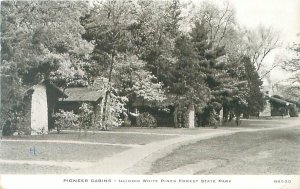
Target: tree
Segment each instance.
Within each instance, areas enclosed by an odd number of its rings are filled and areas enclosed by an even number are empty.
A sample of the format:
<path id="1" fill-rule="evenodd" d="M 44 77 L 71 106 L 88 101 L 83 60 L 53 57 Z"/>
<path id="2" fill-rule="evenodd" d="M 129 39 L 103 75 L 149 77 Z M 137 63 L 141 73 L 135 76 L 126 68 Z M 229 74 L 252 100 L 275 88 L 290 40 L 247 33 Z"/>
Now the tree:
<path id="1" fill-rule="evenodd" d="M 24 82 L 29 82 L 35 79 L 39 73 L 45 78 L 49 77 L 51 72 L 59 69 L 59 64 L 61 59 L 70 59 L 83 58 L 88 55 L 93 46 L 86 41 L 82 40 L 81 36 L 84 32 L 84 28 L 79 24 L 79 19 L 87 10 L 87 4 L 80 2 L 2 2 L 3 6 L 1 10 L 3 17 L 2 28 L 3 40 L 1 41 L 4 48 L 3 55 L 3 59 L 4 66 L 12 69 L 17 66 L 17 70 L 11 70 L 24 75 Z"/>
<path id="2" fill-rule="evenodd" d="M 235 30 L 236 23 L 235 22 L 235 13 L 233 8 L 231 4 L 227 1 L 225 2 L 223 6 L 218 6 L 215 4 L 209 1 L 205 1 L 201 3 L 200 8 L 198 8 L 195 12 L 194 17 L 191 19 L 195 22 L 196 21 L 200 21 L 204 23 L 204 26 L 207 30 L 207 35 L 210 42 L 216 47 L 222 46 L 226 43 L 227 39 L 231 33 Z"/>
<path id="3" fill-rule="evenodd" d="M 159 81 L 163 81 L 165 77 L 165 71 L 166 67 L 172 66 L 175 61 L 172 53 L 174 52 L 175 38 L 180 34 L 179 29 L 179 22 L 182 18 L 181 17 L 181 6 L 178 0 L 171 0 L 169 1 L 138 1 L 135 5 L 134 20 L 129 29 L 131 36 L 129 45 L 131 48 L 131 52 L 135 55 L 146 62 L 146 69 L 150 71 L 157 77 Z"/>
<path id="4" fill-rule="evenodd" d="M 195 107 L 196 112 L 200 112 L 204 107 L 211 97 L 210 91 L 205 81 L 205 75 L 202 71 L 198 58 L 191 40 L 188 36 L 182 35 L 176 39 L 175 47 L 175 51 L 174 53 L 177 58 L 177 62 L 171 67 L 169 67 L 168 79 L 163 82 L 168 86 L 169 99 L 167 100 L 171 101 L 174 106 L 174 111 L 175 127 L 179 127 L 178 121 L 182 120 L 186 120 L 186 114 L 188 109 Z M 186 124 L 188 121 L 180 121 Z"/>
<path id="5" fill-rule="evenodd" d="M 229 74 L 230 66 L 229 62 L 226 56 L 226 51 L 225 46 L 215 45 L 213 41 L 212 42 L 209 36 L 210 34 L 210 28 L 207 28 L 206 23 L 206 19 L 195 22 L 195 26 L 192 30 L 191 34 L 192 40 L 202 72 L 206 75 L 204 79 L 212 94 L 212 99 L 210 100 L 202 113 L 198 115 L 198 120 L 200 125 L 212 125 L 216 124 L 218 118 L 223 105 L 225 104 L 226 100 L 227 91 L 235 89 L 233 84 L 238 80 Z"/>
<path id="6" fill-rule="evenodd" d="M 104 74 L 103 76 L 108 78 L 108 85 L 106 90 L 106 94 L 104 98 L 104 115 L 102 122 L 109 118 L 106 117 L 109 103 L 110 104 L 109 100 L 112 92 L 112 85 L 113 73 L 115 65 L 115 58 L 119 53 L 126 52 L 127 48 L 126 44 L 128 38 L 126 36 L 128 32 L 126 28 L 130 25 L 131 17 L 131 2 L 125 0 L 121 1 L 110 0 L 102 2 L 96 2 L 93 9 L 91 10 L 91 14 L 87 15 L 82 21 L 82 23 L 88 32 L 84 36 L 84 38 L 95 43 L 95 47 L 93 51 L 93 56 L 100 65 Z M 107 129 L 107 125 L 104 125 L 104 129 Z M 100 74 L 96 72 L 95 75 Z"/>
<path id="7" fill-rule="evenodd" d="M 259 112 L 263 110 L 264 106 L 266 103 L 265 101 L 263 92 L 261 92 L 261 87 L 263 83 L 259 76 L 257 71 L 256 70 L 249 57 L 244 57 L 242 61 L 244 63 L 245 71 L 245 76 L 247 81 L 249 92 L 248 96 L 247 97 L 247 112 L 244 112 L 245 114 L 255 116 L 259 116 Z"/>
<path id="8" fill-rule="evenodd" d="M 199 125 L 211 125 L 215 124 L 221 113 L 220 111 L 223 110 L 223 118 L 225 122 L 232 119 L 234 115 L 239 116 L 240 109 L 236 107 L 244 106 L 247 92 L 246 83 L 245 78 L 242 77 L 244 66 L 241 60 L 245 53 L 246 46 L 240 29 L 235 20 L 235 12 L 231 5 L 227 2 L 222 6 L 218 6 L 210 2 L 206 1 L 201 4 L 200 8 L 193 10 L 194 14 L 191 19 L 194 23 L 198 23 L 198 27 L 192 27 L 193 39 L 196 47 L 203 72 L 206 76 L 205 80 L 212 94 L 212 99 L 207 104 L 202 113 L 198 115 Z M 236 102 L 240 102 L 239 106 Z M 196 31 L 195 28 L 199 28 Z"/>
<path id="9" fill-rule="evenodd" d="M 265 77 L 279 64 L 274 63 L 270 68 L 267 68 L 264 60 L 273 50 L 280 46 L 280 42 L 279 35 L 273 28 L 260 26 L 257 28 L 252 30 L 242 29 L 235 23 L 235 12 L 228 2 L 222 7 L 209 2 L 203 2 L 203 4 L 198 11 L 199 14 L 195 15 L 194 19 L 199 20 L 203 20 L 204 24 L 208 31 L 208 37 L 214 47 L 222 47 L 223 44 L 226 55 L 223 68 L 224 73 L 232 75 L 229 78 L 225 76 L 220 80 L 225 82 L 219 86 L 215 96 L 218 101 L 219 102 L 227 104 L 226 99 L 223 95 L 226 90 L 231 88 L 235 91 L 234 87 L 226 85 L 230 82 L 232 84 L 241 81 L 247 81 L 247 86 L 251 86 L 251 90 L 245 90 L 243 96 L 243 102 L 245 102 L 247 96 L 247 102 L 245 107 L 253 114 L 261 109 L 263 104 L 262 96 L 263 96 L 258 87 L 261 85 L 255 77 L 257 71 L 263 79 Z M 254 66 L 255 70 L 250 69 L 250 65 L 246 68 L 251 70 L 251 74 L 250 80 L 245 77 L 244 58 L 246 56 L 250 57 L 251 61 Z M 254 101 L 249 99 L 256 99 L 259 104 Z M 237 74 L 229 74 L 235 72 Z M 246 93 L 250 94 L 245 96 Z"/>
<path id="10" fill-rule="evenodd" d="M 144 61 L 140 60 L 135 56 L 119 56 L 116 61 L 116 70 L 115 74 L 120 76 L 116 77 L 115 81 L 116 85 L 120 89 L 120 93 L 126 96 L 132 102 L 137 98 L 141 98 L 150 102 L 162 102 L 165 98 L 164 92 L 162 89 L 162 83 L 157 82 L 156 76 L 152 75 L 150 71 L 145 70 L 146 63 Z"/>
<path id="11" fill-rule="evenodd" d="M 254 65 L 256 69 L 259 73 L 261 77 L 262 78 L 266 77 L 274 68 L 278 66 L 279 65 L 274 64 L 270 67 L 272 68 L 267 68 L 264 61 L 267 56 L 268 55 L 275 49 L 279 47 L 281 43 L 279 33 L 275 31 L 272 27 L 259 26 L 259 27 L 253 30 L 246 30 L 245 34 L 246 44 L 246 56 L 250 57 L 251 61 Z"/>
<path id="12" fill-rule="evenodd" d="M 291 48 L 290 46 L 291 58 L 283 63 L 285 64 L 283 66 L 282 64 L 282 69 L 286 70 L 291 76 L 290 75 L 289 82 L 291 83 L 287 89 L 285 89 L 285 93 L 289 94 L 289 96 L 297 99 L 297 100 L 299 99 L 300 83 L 300 44 L 294 44 Z"/>
<path id="13" fill-rule="evenodd" d="M 25 1 L 3 1 L 1 4 L 1 44 L 2 48 L 1 71 L 1 77 L 9 81 L 0 84 L 13 86 L 8 97 L 12 102 L 1 107 L 1 113 L 14 112 L 17 106 L 20 112 L 24 93 L 28 88 L 44 79 L 55 81 L 59 80 L 58 84 L 63 86 L 74 81 L 84 84 L 86 82 L 82 76 L 84 75 L 84 65 L 88 64 L 86 61 L 93 47 L 93 45 L 82 39 L 81 35 L 85 32 L 84 28 L 80 25 L 79 18 L 88 12 L 88 4 L 85 2 L 72 2 L 68 1 L 64 2 L 42 1 L 43 2 Z M 4 98 L 3 94 L 0 100 L 7 102 Z"/>
<path id="14" fill-rule="evenodd" d="M 88 32 L 83 36 L 88 40 L 95 42 L 93 57 L 97 62 L 100 68 L 98 72 L 95 72 L 95 76 L 103 76 L 108 78 L 108 87 L 104 102 L 104 116 L 109 108 L 108 106 L 110 97 L 112 94 L 112 86 L 119 91 L 114 95 L 127 96 L 129 106 L 138 97 L 151 101 L 161 101 L 164 97 L 162 89 L 162 84 L 158 82 L 155 76 L 148 70 L 150 63 L 141 61 L 146 60 L 145 55 L 148 51 L 149 46 L 156 44 L 157 38 L 153 36 L 157 35 L 156 29 L 160 29 L 161 24 L 155 25 L 154 20 L 159 21 L 156 16 L 158 15 L 154 10 L 154 1 L 130 1 L 126 0 L 122 1 L 107 1 L 96 4 L 90 14 L 81 21 Z M 104 121 L 108 117 L 104 117 Z"/>
<path id="15" fill-rule="evenodd" d="M 123 114 L 127 113 L 128 118 L 132 113 L 134 109 L 133 105 L 135 102 L 140 100 L 146 104 L 149 108 L 162 107 L 162 102 L 166 100 L 165 92 L 163 89 L 163 84 L 157 81 L 157 79 L 150 71 L 146 70 L 146 62 L 140 60 L 134 55 L 127 55 L 123 54 L 116 57 L 116 65 L 113 80 L 115 89 L 118 89 L 118 95 L 124 97 L 129 100 L 126 103 L 127 111 L 124 111 Z"/>

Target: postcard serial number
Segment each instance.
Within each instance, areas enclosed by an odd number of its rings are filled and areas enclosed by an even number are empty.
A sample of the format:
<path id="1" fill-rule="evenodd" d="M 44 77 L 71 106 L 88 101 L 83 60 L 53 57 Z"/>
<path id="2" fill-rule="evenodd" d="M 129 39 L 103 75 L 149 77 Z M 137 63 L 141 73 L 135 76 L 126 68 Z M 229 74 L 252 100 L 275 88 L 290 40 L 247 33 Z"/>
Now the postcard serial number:
<path id="1" fill-rule="evenodd" d="M 274 183 L 291 183 L 291 180 L 274 180 Z"/>

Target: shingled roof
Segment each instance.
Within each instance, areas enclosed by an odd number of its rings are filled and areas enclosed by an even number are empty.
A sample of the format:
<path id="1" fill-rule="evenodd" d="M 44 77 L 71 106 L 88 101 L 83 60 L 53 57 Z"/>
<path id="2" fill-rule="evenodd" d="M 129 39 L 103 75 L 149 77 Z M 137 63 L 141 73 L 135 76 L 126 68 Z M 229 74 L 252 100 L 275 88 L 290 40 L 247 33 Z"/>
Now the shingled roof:
<path id="1" fill-rule="evenodd" d="M 64 93 L 68 96 L 66 97 L 68 98 L 60 99 L 60 101 L 73 102 L 96 102 L 100 100 L 104 95 L 104 91 L 100 91 L 95 89 L 84 87 L 79 88 L 79 87 L 77 88 L 69 88 L 65 89 Z"/>
<path id="2" fill-rule="evenodd" d="M 25 91 L 24 94 L 25 95 L 32 94 L 32 93 L 35 89 L 36 86 L 39 85 L 43 84 L 44 85 L 50 89 L 51 90 L 56 91 L 59 96 L 61 97 L 65 96 L 63 97 L 67 97 L 65 93 L 64 94 L 63 90 L 58 87 L 54 84 L 52 83 L 48 80 L 43 80 L 41 81 L 37 84 L 32 86 Z"/>
<path id="3" fill-rule="evenodd" d="M 269 97 L 269 101 L 272 102 L 274 102 L 282 105 L 287 106 L 290 104 L 291 104 L 291 103 L 285 100 L 274 97 Z"/>

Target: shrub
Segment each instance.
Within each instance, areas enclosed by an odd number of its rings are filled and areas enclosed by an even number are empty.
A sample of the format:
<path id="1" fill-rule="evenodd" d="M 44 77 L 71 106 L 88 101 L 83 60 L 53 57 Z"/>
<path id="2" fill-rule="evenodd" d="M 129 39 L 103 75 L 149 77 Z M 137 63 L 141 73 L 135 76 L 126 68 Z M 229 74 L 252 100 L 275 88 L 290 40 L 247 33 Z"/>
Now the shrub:
<path id="1" fill-rule="evenodd" d="M 149 113 L 147 112 L 140 114 L 137 118 L 137 125 L 141 127 L 157 127 L 157 123 L 156 118 Z"/>
<path id="2" fill-rule="evenodd" d="M 290 105 L 289 108 L 289 113 L 290 117 L 298 117 L 299 115 L 298 116 L 298 111 L 296 105 Z"/>
<path id="3" fill-rule="evenodd" d="M 210 106 L 205 107 L 202 113 L 198 114 L 197 116 L 198 122 L 198 126 L 214 126 L 218 124 L 218 115 L 217 115 L 215 110 L 213 106 L 212 105 L 208 105 Z"/>
<path id="4" fill-rule="evenodd" d="M 78 123 L 79 116 L 73 113 L 73 111 L 69 112 L 70 111 L 65 111 L 60 109 L 54 116 L 55 120 L 55 124 L 57 128 L 58 133 L 60 133 L 60 130 L 63 128 L 78 128 L 79 124 Z"/>
<path id="5" fill-rule="evenodd" d="M 30 135 L 31 131 L 30 125 L 28 128 L 28 125 L 24 124 L 24 115 L 23 115 L 19 112 L 14 112 L 9 116 L 11 117 L 7 120 L 5 122 L 3 125 L 2 136 L 22 135 Z"/>
<path id="6" fill-rule="evenodd" d="M 287 109 L 284 107 L 280 107 L 278 110 L 281 116 L 283 116 L 287 115 Z"/>
<path id="7" fill-rule="evenodd" d="M 89 104 L 85 103 L 83 103 L 79 109 L 80 110 L 80 114 L 79 119 L 80 117 L 80 123 L 82 123 L 78 126 L 81 128 L 79 129 L 84 128 L 85 131 L 88 127 L 92 126 L 92 121 L 93 109 L 92 111 L 93 107 Z"/>
<path id="8" fill-rule="evenodd" d="M 132 123 L 131 122 L 131 121 L 127 115 L 126 115 L 122 124 L 122 126 L 126 127 L 130 127 Z"/>
<path id="9" fill-rule="evenodd" d="M 122 125 L 124 121 L 121 117 L 125 115 L 127 110 L 125 107 L 126 102 L 128 102 L 128 98 L 126 97 L 119 96 L 115 94 L 112 92 L 110 95 L 110 97 L 108 103 L 107 116 L 106 122 L 104 123 L 106 126 L 113 127 L 117 127 Z M 115 90 L 114 88 L 113 90 Z"/>
<path id="10" fill-rule="evenodd" d="M 4 125 L 3 128 L 2 132 L 2 136 L 9 136 L 13 135 L 13 131 L 14 132 L 12 128 L 11 121 L 7 120 Z"/>

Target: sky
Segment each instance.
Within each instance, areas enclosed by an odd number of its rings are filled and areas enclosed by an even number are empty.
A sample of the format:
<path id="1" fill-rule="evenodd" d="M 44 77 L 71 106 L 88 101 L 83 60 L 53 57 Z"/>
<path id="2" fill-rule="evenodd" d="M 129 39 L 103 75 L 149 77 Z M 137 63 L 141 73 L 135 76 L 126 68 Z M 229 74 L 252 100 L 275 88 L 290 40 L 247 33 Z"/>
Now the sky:
<path id="1" fill-rule="evenodd" d="M 300 42 L 296 35 L 300 33 L 300 0 L 230 0 L 235 7 L 236 8 L 237 20 L 240 24 L 249 27 L 254 27 L 260 24 L 271 26 L 276 30 L 280 31 L 280 37 L 284 44 L 283 48 L 275 50 L 267 56 L 265 60 L 268 65 L 274 62 L 278 56 L 280 56 L 284 53 L 286 53 L 285 48 L 295 42 Z M 280 68 L 275 68 L 271 73 L 270 77 L 272 84 L 285 81 L 290 76 Z"/>
<path id="2" fill-rule="evenodd" d="M 279 31 L 282 35 L 282 39 L 286 42 L 292 43 L 297 40 L 296 34 L 300 32 L 300 0 L 209 0 L 214 3 L 221 5 L 226 1 L 230 2 L 234 6 L 236 13 L 236 18 L 238 23 L 243 26 L 250 27 L 254 28 L 260 24 L 268 26 L 272 26 L 274 29 Z M 202 0 L 192 0 L 195 4 L 199 4 Z"/>
<path id="3" fill-rule="evenodd" d="M 300 32 L 300 0 L 209 0 L 216 3 L 216 4 L 223 5 L 225 1 L 229 1 L 234 7 L 236 12 L 236 19 L 239 24 L 246 27 L 250 28 L 254 28 L 260 25 L 270 26 L 280 33 L 281 40 L 283 44 L 283 47 L 272 52 L 265 58 L 265 64 L 270 65 L 278 59 L 276 57 L 280 56 L 286 52 L 286 48 L 294 43 L 300 43 L 300 36 L 296 37 Z M 278 68 L 271 71 L 271 79 L 272 83 L 277 83 L 275 82 L 286 80 L 289 75 Z M 196 4 L 197 4 L 205 0 L 191 0 Z"/>
<path id="4" fill-rule="evenodd" d="M 281 33 L 282 39 L 286 42 L 295 42 L 297 39 L 296 35 L 300 32 L 300 0 L 228 0 L 235 6 L 236 10 L 237 21 L 242 25 L 249 27 L 254 27 L 260 24 L 272 26 Z"/>

